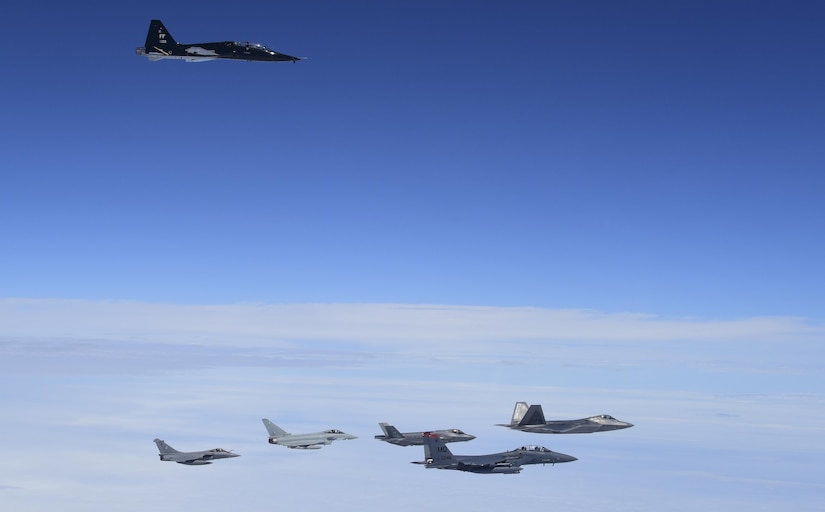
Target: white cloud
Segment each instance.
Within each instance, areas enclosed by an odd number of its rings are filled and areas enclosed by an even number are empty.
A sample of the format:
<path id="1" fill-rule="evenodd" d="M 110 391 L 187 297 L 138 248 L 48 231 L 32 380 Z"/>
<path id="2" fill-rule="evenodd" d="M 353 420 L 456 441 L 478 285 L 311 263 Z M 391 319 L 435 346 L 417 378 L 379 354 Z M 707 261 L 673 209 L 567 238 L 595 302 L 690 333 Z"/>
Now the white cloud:
<path id="1" fill-rule="evenodd" d="M 608 509 L 617 502 L 636 510 L 690 510 L 734 506 L 751 510 L 785 510 L 764 486 L 792 495 L 795 510 L 816 510 L 823 490 L 814 477 L 823 454 L 818 442 L 825 432 L 822 326 L 819 322 L 790 318 L 760 318 L 720 321 L 665 319 L 642 315 L 547 309 L 363 304 L 183 306 L 121 302 L 0 299 L 0 368 L 6 391 L 0 398 L 11 443 L 0 478 L 0 492 L 12 508 L 23 510 L 85 510 L 98 504 L 124 510 L 177 510 L 195 497 L 201 510 L 224 510 L 227 506 L 253 508 L 265 502 L 305 510 L 338 508 L 419 510 L 436 502 L 443 508 L 506 508 L 520 495 L 529 503 L 563 504 L 570 510 Z M 390 421 L 403 430 L 461 427 L 479 438 L 456 448 L 456 453 L 488 453 L 536 442 L 580 458 L 574 464 L 529 468 L 517 477 L 493 477 L 427 470 L 408 463 L 422 458 L 421 449 L 393 447 L 373 440 L 378 421 Z M 569 418 L 608 412 L 637 425 L 625 431 L 584 436 L 535 436 L 493 425 L 508 420 L 516 399 L 543 404 L 548 417 Z M 266 415 L 295 433 L 336 426 L 361 438 L 311 453 L 297 453 L 267 445 L 260 419 Z M 180 449 L 202 449 L 217 446 L 237 450 L 243 457 L 204 468 L 190 468 L 158 461 L 152 438 L 161 437 Z"/>
<path id="2" fill-rule="evenodd" d="M 824 322 L 791 317 L 763 317 L 726 320 L 668 319 L 633 313 L 603 313 L 586 310 L 557 310 L 527 307 L 478 307 L 431 305 L 371 304 L 308 304 L 286 305 L 247 304 L 225 305 L 180 305 L 70 300 L 0 299 L 0 319 L 6 336 L 113 338 L 162 342 L 217 343 L 223 345 L 271 345 L 299 340 L 325 340 L 369 345 L 394 343 L 398 346 L 448 342 L 487 342 L 505 340 L 631 340 L 635 341 L 716 340 L 784 341 L 789 337 L 802 338 L 822 337 L 825 333 Z"/>

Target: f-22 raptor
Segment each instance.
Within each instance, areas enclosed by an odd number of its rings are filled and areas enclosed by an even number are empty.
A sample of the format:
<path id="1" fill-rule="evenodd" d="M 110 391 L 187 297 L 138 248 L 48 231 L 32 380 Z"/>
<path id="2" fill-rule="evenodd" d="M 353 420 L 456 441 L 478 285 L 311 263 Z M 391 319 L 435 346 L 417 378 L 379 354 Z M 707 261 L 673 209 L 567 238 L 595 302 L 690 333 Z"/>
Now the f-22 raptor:
<path id="1" fill-rule="evenodd" d="M 144 47 L 136 47 L 136 55 L 145 56 L 152 61 L 163 59 L 181 59 L 188 62 L 199 62 L 217 59 L 227 59 L 253 61 L 291 62 L 297 62 L 300 58 L 276 52 L 260 44 L 247 42 L 246 43 L 230 41 L 187 44 L 178 44 L 160 20 L 151 20 Z"/>
<path id="2" fill-rule="evenodd" d="M 154 441 L 160 451 L 159 456 L 161 461 L 171 461 L 187 465 L 204 465 L 211 464 L 213 460 L 237 457 L 241 455 L 219 448 L 209 450 L 193 452 L 181 452 L 173 448 L 164 441 L 156 438 Z"/>
<path id="3" fill-rule="evenodd" d="M 524 465 L 537 464 L 552 464 L 576 461 L 576 457 L 552 451 L 544 447 L 536 445 L 523 446 L 510 451 L 486 455 L 454 455 L 445 444 L 436 434 L 424 433 L 423 439 L 424 443 L 425 461 L 417 461 L 412 463 L 426 465 L 427 468 L 448 469 L 475 473 L 490 474 L 498 473 L 505 474 L 518 474 Z"/>
<path id="4" fill-rule="evenodd" d="M 411 432 L 403 433 L 399 432 L 397 428 L 387 423 L 378 423 L 385 435 L 374 435 L 375 439 L 383 441 L 400 446 L 424 445 L 423 437 L 426 432 Z M 445 443 L 451 442 L 470 441 L 476 437 L 466 433 L 459 429 L 448 429 L 446 430 L 434 430 L 430 432 L 437 435 Z"/>
<path id="5" fill-rule="evenodd" d="M 324 445 L 328 445 L 337 440 L 348 440 L 357 439 L 357 436 L 351 435 L 336 429 L 330 429 L 320 432 L 304 434 L 291 434 L 285 431 L 267 419 L 265 417 L 262 421 L 269 435 L 269 443 L 286 446 L 293 449 L 319 449 Z"/>
<path id="6" fill-rule="evenodd" d="M 622 429 L 632 427 L 632 423 L 621 421 L 609 415 L 604 414 L 576 420 L 556 420 L 546 421 L 541 406 L 536 404 L 528 406 L 526 402 L 517 402 L 514 409 L 511 423 L 498 425 L 521 431 L 535 433 L 569 434 L 576 433 L 589 433 Z"/>

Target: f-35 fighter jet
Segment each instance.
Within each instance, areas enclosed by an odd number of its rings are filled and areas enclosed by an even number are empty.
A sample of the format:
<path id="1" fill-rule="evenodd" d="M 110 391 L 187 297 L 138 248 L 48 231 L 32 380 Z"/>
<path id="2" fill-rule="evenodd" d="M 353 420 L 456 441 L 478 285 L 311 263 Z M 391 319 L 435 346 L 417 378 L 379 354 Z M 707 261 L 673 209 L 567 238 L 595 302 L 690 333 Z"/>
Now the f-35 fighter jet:
<path id="1" fill-rule="evenodd" d="M 276 52 L 260 44 L 247 42 L 243 43 L 230 41 L 189 44 L 178 44 L 160 20 L 151 20 L 144 47 L 136 48 L 137 55 L 145 56 L 152 61 L 163 59 L 180 59 L 190 62 L 199 62 L 217 59 L 227 59 L 253 61 L 297 62 L 300 58 Z"/>
<path id="2" fill-rule="evenodd" d="M 425 432 L 414 432 L 402 433 L 395 427 L 386 423 L 378 423 L 385 435 L 374 435 L 375 439 L 381 440 L 396 445 L 403 446 L 424 445 L 423 436 Z M 442 441 L 446 443 L 452 442 L 469 441 L 476 438 L 473 435 L 467 434 L 459 429 L 450 429 L 446 430 L 434 430 L 430 432 L 439 436 Z"/>
<path id="3" fill-rule="evenodd" d="M 423 438 L 424 443 L 425 461 L 412 463 L 426 465 L 427 468 L 447 469 L 478 473 L 491 474 L 495 473 L 512 474 L 518 474 L 524 465 L 535 464 L 552 464 L 576 461 L 576 457 L 552 451 L 544 447 L 536 445 L 523 446 L 510 451 L 487 455 L 454 455 L 438 436 L 430 433 L 424 433 Z"/>
<path id="4" fill-rule="evenodd" d="M 240 455 L 220 448 L 209 450 L 194 452 L 181 452 L 168 445 L 165 441 L 156 438 L 154 441 L 160 451 L 159 456 L 161 461 L 171 461 L 187 465 L 204 465 L 211 464 L 213 460 L 237 457 Z"/>
<path id="5" fill-rule="evenodd" d="M 528 406 L 526 402 L 517 402 L 515 406 L 510 424 L 497 424 L 513 429 L 527 432 L 538 433 L 566 434 L 579 433 L 589 433 L 621 429 L 632 427 L 632 423 L 624 422 L 616 419 L 609 415 L 604 414 L 587 418 L 572 420 L 558 420 L 546 421 L 542 409 L 541 405 L 532 405 Z"/>
<path id="6" fill-rule="evenodd" d="M 337 440 L 348 440 L 357 439 L 357 436 L 351 435 L 336 429 L 331 429 L 320 432 L 304 434 L 291 434 L 285 431 L 267 419 L 265 417 L 262 421 L 269 434 L 269 443 L 286 446 L 293 449 L 319 449 L 324 445 L 328 445 Z"/>

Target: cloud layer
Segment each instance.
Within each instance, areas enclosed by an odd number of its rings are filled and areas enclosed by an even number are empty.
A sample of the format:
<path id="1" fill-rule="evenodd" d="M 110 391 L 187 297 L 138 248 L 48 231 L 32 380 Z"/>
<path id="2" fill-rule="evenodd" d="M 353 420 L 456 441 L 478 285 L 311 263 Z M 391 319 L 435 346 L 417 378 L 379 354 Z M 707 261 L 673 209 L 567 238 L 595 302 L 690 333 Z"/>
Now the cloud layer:
<path id="1" fill-rule="evenodd" d="M 287 305 L 248 304 L 224 305 L 182 305 L 61 300 L 3 299 L 0 303 L 0 319 L 7 335 L 40 336 L 120 337 L 124 339 L 145 339 L 157 342 L 187 340 L 202 343 L 270 345 L 274 342 L 300 340 L 332 340 L 365 344 L 451 342 L 487 342 L 493 340 L 631 340 L 635 341 L 716 340 L 783 341 L 789 337 L 810 339 L 825 336 L 825 326 L 822 322 L 790 317 L 767 317 L 726 320 L 668 319 L 634 313 L 603 313 L 586 310 L 557 310 L 527 307 L 481 307 L 434 305 L 368 304 L 309 304 Z"/>
<path id="2" fill-rule="evenodd" d="M 331 508 L 417 510 L 424 508 L 507 508 L 517 496 L 527 505 L 564 506 L 567 511 L 614 509 L 617 502 L 635 510 L 695 510 L 737 506 L 751 510 L 818 510 L 825 488 L 815 477 L 824 453 L 819 440 L 825 433 L 825 358 L 821 322 L 790 318 L 752 318 L 735 320 L 665 319 L 642 314 L 612 314 L 578 310 L 379 304 L 181 306 L 124 302 L 0 299 L 0 371 L 4 384 L 0 399 L 10 444 L 0 476 L 0 493 L 9 507 L 21 510 L 86 510 L 102 506 L 123 511 L 178 510 L 196 501 L 203 511 L 268 504 L 311 511 Z M 454 449 L 458 454 L 490 453 L 533 442 L 580 458 L 576 463 L 527 469 L 518 477 L 482 476 L 423 469 L 408 462 L 422 459 L 421 449 L 393 447 L 373 440 L 378 421 L 389 421 L 404 430 L 458 427 L 478 437 Z M 542 403 L 549 418 L 572 418 L 607 412 L 637 425 L 625 431 L 581 436 L 532 436 L 493 425 L 507 421 L 516 400 Z M 294 433 L 337 427 L 361 437 L 308 454 L 268 446 L 260 419 L 266 415 Z M 159 462 L 151 440 L 156 436 L 185 451 L 220 447 L 237 450 L 243 457 L 197 469 Z"/>

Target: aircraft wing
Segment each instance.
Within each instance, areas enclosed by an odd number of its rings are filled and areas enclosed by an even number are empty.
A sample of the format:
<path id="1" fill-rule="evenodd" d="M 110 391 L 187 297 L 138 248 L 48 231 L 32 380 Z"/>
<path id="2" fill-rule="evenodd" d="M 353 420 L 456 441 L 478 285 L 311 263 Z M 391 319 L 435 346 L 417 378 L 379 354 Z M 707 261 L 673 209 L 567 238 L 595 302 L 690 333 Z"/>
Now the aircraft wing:
<path id="1" fill-rule="evenodd" d="M 310 440 L 306 439 L 298 440 L 285 440 L 283 439 L 278 441 L 278 445 L 286 446 L 290 448 L 299 449 L 319 449 L 323 445 L 327 445 L 332 442 L 324 439 Z"/>
<path id="2" fill-rule="evenodd" d="M 180 460 L 176 461 L 182 464 L 189 465 L 203 465 L 212 464 L 211 460 L 214 458 L 210 455 L 203 455 L 205 456 L 192 457 L 188 457 L 184 460 Z"/>
<path id="3" fill-rule="evenodd" d="M 491 468 L 495 467 L 497 463 L 488 463 L 466 462 L 459 462 L 457 465 L 459 469 L 466 470 L 475 470 Z"/>
<path id="4" fill-rule="evenodd" d="M 589 424 L 583 420 L 570 420 L 572 421 L 567 421 L 549 422 L 545 425 L 545 429 L 553 433 L 557 433 L 561 434 L 571 432 Z"/>
<path id="5" fill-rule="evenodd" d="M 511 464 L 503 461 L 501 462 L 489 463 L 459 462 L 455 468 L 462 471 L 477 473 L 519 473 L 522 467 L 518 464 Z"/>
<path id="6" fill-rule="evenodd" d="M 502 464 L 508 464 L 513 458 L 504 453 L 499 454 L 495 454 L 479 456 L 473 456 L 459 460 L 458 461 L 458 466 L 463 466 L 479 468 L 492 468 Z"/>

